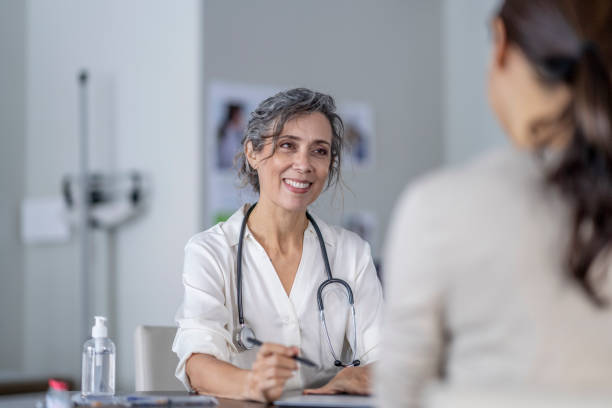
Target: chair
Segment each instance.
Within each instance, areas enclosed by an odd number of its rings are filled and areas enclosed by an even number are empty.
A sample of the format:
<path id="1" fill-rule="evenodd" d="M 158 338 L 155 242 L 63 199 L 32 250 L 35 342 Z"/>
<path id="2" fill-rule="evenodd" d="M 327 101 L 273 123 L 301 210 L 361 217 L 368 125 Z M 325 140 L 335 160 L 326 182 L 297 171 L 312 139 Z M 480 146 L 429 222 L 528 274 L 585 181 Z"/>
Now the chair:
<path id="1" fill-rule="evenodd" d="M 178 358 L 171 349 L 174 337 L 177 329 L 174 327 L 152 326 L 145 326 L 141 325 L 136 328 L 134 337 L 135 343 L 135 387 L 136 391 L 185 391 L 184 385 L 175 377 L 174 373 L 178 362 Z"/>

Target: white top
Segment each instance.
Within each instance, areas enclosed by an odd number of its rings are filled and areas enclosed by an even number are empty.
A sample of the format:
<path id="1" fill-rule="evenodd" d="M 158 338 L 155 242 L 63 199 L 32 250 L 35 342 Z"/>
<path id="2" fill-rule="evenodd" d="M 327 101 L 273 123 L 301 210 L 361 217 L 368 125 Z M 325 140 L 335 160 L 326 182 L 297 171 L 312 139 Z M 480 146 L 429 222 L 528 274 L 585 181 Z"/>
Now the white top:
<path id="1" fill-rule="evenodd" d="M 428 381 L 439 377 L 452 386 L 478 388 L 517 386 L 552 388 L 609 388 L 612 383 L 612 308 L 597 310 L 567 275 L 564 266 L 570 235 L 571 211 L 555 189 L 547 187 L 541 162 L 531 155 L 514 151 L 503 151 L 489 155 L 473 164 L 461 168 L 439 172 L 418 182 L 405 193 L 397 205 L 386 244 L 385 270 L 386 298 L 381 360 L 376 374 L 381 406 L 412 406 Z M 607 284 L 601 291 L 609 293 L 612 273 L 609 269 Z"/>
<path id="2" fill-rule="evenodd" d="M 288 297 L 266 252 L 246 227 L 243 246 L 243 310 L 246 323 L 253 329 L 259 340 L 299 347 L 303 356 L 325 368 L 321 371 L 299 364 L 297 373 L 286 383 L 285 390 L 300 389 L 323 385 L 339 370 L 334 364 L 327 341 L 320 323 L 317 302 L 317 288 L 327 277 L 316 232 L 310 223 L 304 233 L 302 256 L 291 291 Z M 243 211 L 239 210 L 226 221 L 192 237 L 186 245 L 183 278 L 185 297 L 176 317 L 179 328 L 172 347 L 180 359 L 175 376 L 190 388 L 185 372 L 185 362 L 192 353 L 206 353 L 245 369 L 250 369 L 258 350 L 238 352 L 232 341 L 232 333 L 239 324 L 236 296 L 236 256 Z M 382 290 L 373 264 L 369 245 L 355 234 L 341 228 L 329 225 L 314 216 L 324 238 L 333 277 L 343 279 L 351 286 L 354 296 L 357 330 L 357 355 L 363 365 L 375 361 L 382 307 Z M 335 352 L 342 352 L 345 362 L 350 359 L 353 333 L 346 292 L 335 283 L 324 290 L 325 316 Z"/>

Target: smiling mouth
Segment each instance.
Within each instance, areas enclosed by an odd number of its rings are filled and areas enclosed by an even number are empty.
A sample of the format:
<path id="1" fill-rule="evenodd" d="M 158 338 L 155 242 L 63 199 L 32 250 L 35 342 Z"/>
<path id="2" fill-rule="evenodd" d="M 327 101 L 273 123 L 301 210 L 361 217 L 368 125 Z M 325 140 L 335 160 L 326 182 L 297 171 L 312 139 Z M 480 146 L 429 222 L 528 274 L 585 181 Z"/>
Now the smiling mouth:
<path id="1" fill-rule="evenodd" d="M 283 181 L 287 186 L 289 186 L 291 191 L 306 192 L 312 184 L 311 182 L 307 182 L 299 181 L 294 180 L 285 178 Z"/>

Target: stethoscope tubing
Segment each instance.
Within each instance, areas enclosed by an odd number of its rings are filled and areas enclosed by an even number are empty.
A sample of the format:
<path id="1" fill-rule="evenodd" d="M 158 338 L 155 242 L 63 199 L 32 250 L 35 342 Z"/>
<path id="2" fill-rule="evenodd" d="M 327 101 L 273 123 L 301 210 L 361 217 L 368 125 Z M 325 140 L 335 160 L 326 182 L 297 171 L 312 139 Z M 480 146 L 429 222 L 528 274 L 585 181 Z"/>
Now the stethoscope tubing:
<path id="1" fill-rule="evenodd" d="M 327 278 L 318 288 L 317 293 L 317 306 L 319 310 L 321 322 L 324 328 L 329 347 L 336 366 L 356 366 L 361 363 L 356 359 L 357 335 L 353 292 L 349 284 L 344 280 L 337 278 L 333 278 L 327 252 L 322 234 L 316 222 L 310 214 L 306 211 L 306 216 L 312 225 L 316 233 L 324 262 Z M 348 295 L 348 299 L 352 312 L 354 333 L 353 346 L 353 354 L 352 363 L 348 364 L 344 364 L 337 357 L 333 348 L 327 327 L 324 314 L 324 306 L 322 298 L 322 292 L 324 288 L 331 284 L 340 284 L 344 286 Z M 248 219 L 257 204 L 256 201 L 247 211 L 244 216 L 241 226 L 237 252 L 237 299 L 240 330 L 248 329 L 254 336 L 252 329 L 246 325 L 243 312 L 242 291 L 242 255 L 244 236 Z M 242 345 L 246 349 L 253 348 Z M 236 337 L 240 342 L 240 336 Z"/>
<path id="2" fill-rule="evenodd" d="M 242 252 L 244 234 L 246 227 L 248 218 L 255 207 L 257 203 L 255 203 L 248 209 L 245 215 L 241 226 L 237 252 L 237 298 L 239 318 L 239 323 L 243 328 L 245 324 L 243 314 L 242 297 Z"/>

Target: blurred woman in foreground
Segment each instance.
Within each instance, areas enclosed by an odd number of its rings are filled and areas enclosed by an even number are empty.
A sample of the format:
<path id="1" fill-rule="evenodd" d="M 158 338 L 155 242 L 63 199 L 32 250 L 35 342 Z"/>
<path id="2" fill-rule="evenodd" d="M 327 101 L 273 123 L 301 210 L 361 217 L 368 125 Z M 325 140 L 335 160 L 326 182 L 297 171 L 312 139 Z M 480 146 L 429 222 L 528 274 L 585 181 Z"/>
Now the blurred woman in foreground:
<path id="1" fill-rule="evenodd" d="M 431 380 L 440 379 L 459 387 L 484 388 L 492 386 L 590 390 L 609 389 L 612 376 L 612 309 L 608 306 L 612 293 L 612 93 L 611 82 L 612 54 L 612 3 L 608 0 L 506 0 L 492 23 L 494 42 L 489 72 L 489 95 L 491 105 L 515 149 L 494 153 L 464 167 L 431 175 L 410 188 L 399 202 L 387 242 L 386 277 L 388 298 L 383 335 L 383 353 L 377 380 L 381 406 L 417 405 L 424 388 Z"/>

